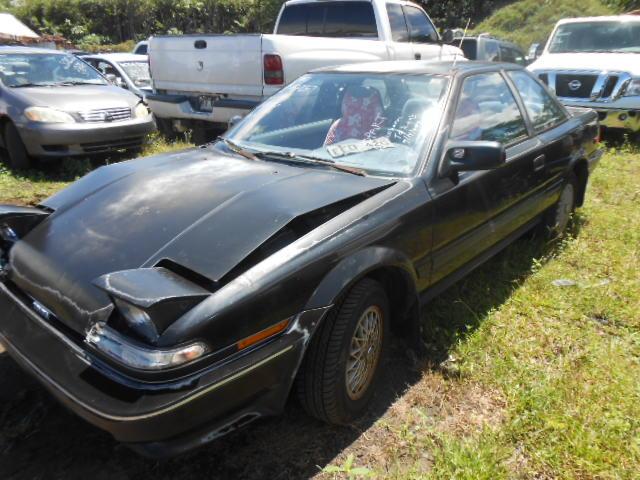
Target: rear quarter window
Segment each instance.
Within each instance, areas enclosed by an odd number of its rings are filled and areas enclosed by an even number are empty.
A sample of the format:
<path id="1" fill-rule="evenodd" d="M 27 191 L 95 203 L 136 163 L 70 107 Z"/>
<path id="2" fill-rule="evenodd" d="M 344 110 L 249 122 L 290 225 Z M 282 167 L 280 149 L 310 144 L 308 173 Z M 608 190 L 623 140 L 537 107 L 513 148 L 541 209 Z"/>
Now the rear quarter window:
<path id="1" fill-rule="evenodd" d="M 277 34 L 311 36 L 336 37 L 359 37 L 378 38 L 377 24 L 372 4 L 368 2 L 348 1 L 350 2 L 325 2 L 291 5 L 285 8 L 280 19 Z"/>

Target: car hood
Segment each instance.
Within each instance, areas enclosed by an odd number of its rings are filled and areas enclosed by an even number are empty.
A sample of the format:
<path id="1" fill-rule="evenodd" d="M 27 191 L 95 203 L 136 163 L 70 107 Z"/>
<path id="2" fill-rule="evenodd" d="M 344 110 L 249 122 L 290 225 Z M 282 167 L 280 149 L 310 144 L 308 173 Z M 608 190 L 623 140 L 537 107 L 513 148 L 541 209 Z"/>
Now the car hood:
<path id="1" fill-rule="evenodd" d="M 532 71 L 555 70 L 577 70 L 600 71 L 627 72 L 635 76 L 640 76 L 640 54 L 632 53 L 566 53 L 562 54 L 544 54 L 527 68 Z"/>
<path id="2" fill-rule="evenodd" d="M 245 258 L 291 222 L 319 209 L 392 184 L 390 180 L 356 176 L 322 168 L 310 168 L 242 159 L 217 153 L 210 149 L 195 149 L 183 153 L 154 157 L 101 168 L 44 202 L 43 206 L 52 209 L 53 213 L 13 247 L 10 253 L 11 270 L 10 279 L 25 293 L 38 301 L 74 330 L 84 332 L 89 324 L 105 320 L 112 308 L 110 300 L 104 292 L 93 285 L 93 281 L 107 273 L 153 266 L 169 261 L 217 283 Z"/>
<path id="3" fill-rule="evenodd" d="M 64 111 L 73 112 L 97 109 L 124 107 L 134 107 L 139 101 L 138 97 L 121 88 L 109 85 L 79 85 L 77 86 L 37 87 L 17 89 L 11 89 L 12 93 L 19 97 L 28 105 L 49 107 Z"/>

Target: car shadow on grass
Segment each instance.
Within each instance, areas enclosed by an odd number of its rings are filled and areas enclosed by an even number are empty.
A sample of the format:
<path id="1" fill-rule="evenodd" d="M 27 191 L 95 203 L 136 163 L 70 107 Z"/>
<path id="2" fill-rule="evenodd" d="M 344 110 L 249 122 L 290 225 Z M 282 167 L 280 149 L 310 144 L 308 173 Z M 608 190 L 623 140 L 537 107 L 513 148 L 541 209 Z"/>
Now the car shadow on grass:
<path id="1" fill-rule="evenodd" d="M 419 359 L 398 340 L 394 342 L 383 370 L 384 374 L 379 391 L 366 418 L 349 427 L 328 426 L 307 416 L 295 400 L 291 400 L 281 416 L 259 421 L 188 454 L 162 462 L 144 459 L 116 442 L 107 434 L 87 424 L 54 401 L 36 382 L 22 373 L 7 356 L 0 358 L 0 479 L 38 478 L 90 479 L 179 479 L 196 478 L 219 479 L 235 478 L 252 479 L 271 479 L 308 478 L 317 474 L 385 414 L 389 407 L 413 385 L 419 382 L 425 369 L 441 371 L 443 375 L 451 374 L 447 359 L 453 346 L 480 326 L 490 312 L 500 307 L 542 263 L 560 253 L 566 243 L 561 241 L 549 242 L 538 236 L 527 235 L 428 304 L 424 317 L 424 338 L 427 352 L 425 357 Z M 585 221 L 579 214 L 569 235 L 576 235 Z"/>

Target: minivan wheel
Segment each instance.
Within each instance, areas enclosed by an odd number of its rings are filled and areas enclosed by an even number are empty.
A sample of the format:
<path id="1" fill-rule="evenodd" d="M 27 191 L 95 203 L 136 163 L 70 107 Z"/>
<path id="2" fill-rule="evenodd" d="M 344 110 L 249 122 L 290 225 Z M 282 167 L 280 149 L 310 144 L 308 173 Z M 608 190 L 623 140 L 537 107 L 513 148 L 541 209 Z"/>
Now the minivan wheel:
<path id="1" fill-rule="evenodd" d="M 356 284 L 326 317 L 311 341 L 296 380 L 297 395 L 305 410 L 311 415 L 325 422 L 336 424 L 348 424 L 364 413 L 375 390 L 389 332 L 389 303 L 387 295 L 381 284 L 371 278 L 365 278 Z"/>
<path id="2" fill-rule="evenodd" d="M 30 168 L 32 165 L 32 160 L 27 151 L 18 131 L 12 123 L 6 123 L 4 130 L 4 141 L 8 156 L 8 162 L 10 167 L 19 170 L 24 170 Z"/>
<path id="3" fill-rule="evenodd" d="M 568 226 L 576 207 L 578 188 L 578 181 L 575 175 L 571 174 L 564 185 L 561 192 L 559 200 L 556 203 L 546 214 L 543 224 L 547 234 L 551 237 L 556 237 L 562 235 Z"/>

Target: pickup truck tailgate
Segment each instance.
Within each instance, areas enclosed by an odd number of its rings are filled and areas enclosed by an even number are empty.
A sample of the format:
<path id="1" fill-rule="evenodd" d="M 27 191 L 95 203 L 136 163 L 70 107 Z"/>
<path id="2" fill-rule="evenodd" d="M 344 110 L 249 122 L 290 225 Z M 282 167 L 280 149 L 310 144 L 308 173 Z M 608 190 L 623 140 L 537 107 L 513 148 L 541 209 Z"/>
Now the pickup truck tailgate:
<path id="1" fill-rule="evenodd" d="M 153 37 L 150 42 L 150 67 L 155 88 L 160 90 L 197 92 L 202 93 L 257 96 L 262 95 L 262 58 L 261 53 L 262 35 L 191 35 L 187 36 L 173 36 Z"/>

